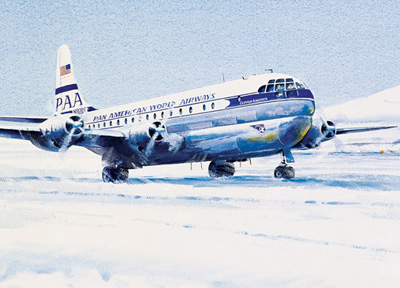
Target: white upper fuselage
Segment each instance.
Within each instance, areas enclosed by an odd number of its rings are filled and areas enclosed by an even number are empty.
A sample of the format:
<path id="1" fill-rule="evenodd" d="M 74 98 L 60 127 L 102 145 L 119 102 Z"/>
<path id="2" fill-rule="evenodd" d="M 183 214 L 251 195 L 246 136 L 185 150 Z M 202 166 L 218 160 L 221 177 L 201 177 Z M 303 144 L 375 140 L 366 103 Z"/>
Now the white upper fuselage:
<path id="1" fill-rule="evenodd" d="M 293 83 L 302 83 L 299 79 L 284 74 L 272 73 L 270 74 L 264 74 L 204 87 L 150 99 L 93 111 L 87 113 L 84 117 L 85 129 L 113 129 L 147 121 L 152 121 L 164 119 L 171 119 L 220 111 L 228 108 L 231 105 L 229 99 L 251 94 L 256 94 L 260 87 L 267 84 L 271 79 L 293 79 Z M 253 103 L 248 103 L 240 100 L 237 102 L 245 106 L 263 103 L 263 99 L 259 100 L 255 99 L 247 100 Z M 236 105 L 231 108 L 238 108 L 242 105 Z M 285 100 L 281 98 L 279 101 Z"/>

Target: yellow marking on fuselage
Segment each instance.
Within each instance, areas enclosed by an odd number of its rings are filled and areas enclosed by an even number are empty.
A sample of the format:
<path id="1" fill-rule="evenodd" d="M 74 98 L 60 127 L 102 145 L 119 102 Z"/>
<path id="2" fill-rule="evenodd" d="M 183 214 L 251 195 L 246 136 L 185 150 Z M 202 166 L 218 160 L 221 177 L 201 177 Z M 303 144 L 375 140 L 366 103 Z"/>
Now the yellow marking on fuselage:
<path id="1" fill-rule="evenodd" d="M 246 140 L 248 142 L 272 142 L 278 139 L 278 134 L 276 133 L 271 133 L 264 136 L 256 137 L 252 137 Z"/>
<path id="2" fill-rule="evenodd" d="M 299 126 L 299 128 L 297 132 L 297 135 L 299 135 L 299 141 L 303 139 L 308 132 L 311 127 L 312 124 L 310 123 L 311 124 L 307 125 L 306 129 L 301 130 Z"/>
<path id="3" fill-rule="evenodd" d="M 315 108 L 313 104 L 310 110 L 310 114 L 313 115 L 315 111 Z"/>

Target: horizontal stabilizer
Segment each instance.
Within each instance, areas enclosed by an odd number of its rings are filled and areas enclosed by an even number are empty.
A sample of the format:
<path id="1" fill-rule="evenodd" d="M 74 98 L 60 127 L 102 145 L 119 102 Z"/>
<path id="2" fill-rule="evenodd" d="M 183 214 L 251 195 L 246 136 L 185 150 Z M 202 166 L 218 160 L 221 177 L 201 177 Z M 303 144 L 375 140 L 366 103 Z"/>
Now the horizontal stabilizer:
<path id="1" fill-rule="evenodd" d="M 336 135 L 353 133 L 366 132 L 371 131 L 389 129 L 396 128 L 399 126 L 383 126 L 379 127 L 370 127 L 352 128 L 337 128 L 336 131 Z"/>

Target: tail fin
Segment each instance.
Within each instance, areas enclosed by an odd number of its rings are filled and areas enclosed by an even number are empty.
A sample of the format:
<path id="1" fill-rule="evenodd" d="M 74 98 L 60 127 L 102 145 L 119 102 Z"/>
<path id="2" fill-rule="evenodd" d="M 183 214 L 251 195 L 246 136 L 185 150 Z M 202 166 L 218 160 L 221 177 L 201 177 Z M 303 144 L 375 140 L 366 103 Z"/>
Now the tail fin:
<path id="1" fill-rule="evenodd" d="M 71 54 L 68 45 L 62 45 L 58 51 L 56 78 L 55 103 L 55 113 L 65 114 L 72 113 L 80 115 L 88 111 L 95 110 L 93 107 L 90 107 L 80 94 L 75 77 L 73 68 L 71 60 Z"/>

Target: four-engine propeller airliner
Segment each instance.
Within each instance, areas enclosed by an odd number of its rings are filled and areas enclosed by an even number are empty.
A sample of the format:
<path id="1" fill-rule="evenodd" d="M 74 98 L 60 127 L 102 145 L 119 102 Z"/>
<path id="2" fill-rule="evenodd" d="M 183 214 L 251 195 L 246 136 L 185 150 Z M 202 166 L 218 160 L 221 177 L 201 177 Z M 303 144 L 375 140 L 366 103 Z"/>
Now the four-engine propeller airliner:
<path id="1" fill-rule="evenodd" d="M 59 48 L 57 62 L 54 116 L 48 117 L 0 117 L 0 121 L 13 123 L 0 126 L 0 136 L 28 140 L 41 149 L 52 151 L 64 151 L 73 145 L 82 146 L 93 152 L 102 156 L 103 169 L 102 177 L 105 182 L 122 182 L 128 180 L 128 170 L 153 165 L 210 161 L 208 170 L 211 177 L 233 176 L 235 172 L 234 162 L 281 153 L 282 161 L 274 173 L 274 177 L 289 179 L 295 177 L 295 170 L 287 164 L 294 162 L 291 150 L 316 148 L 322 142 L 333 138 L 339 134 L 390 128 L 390 126 L 353 129 L 336 129 L 334 123 L 318 118 L 314 120 L 315 104 L 314 96 L 301 80 L 289 75 L 274 73 L 260 75 L 151 99 L 105 109 L 97 109 L 89 105 L 79 91 L 72 64 L 70 50 L 66 44 Z"/>

